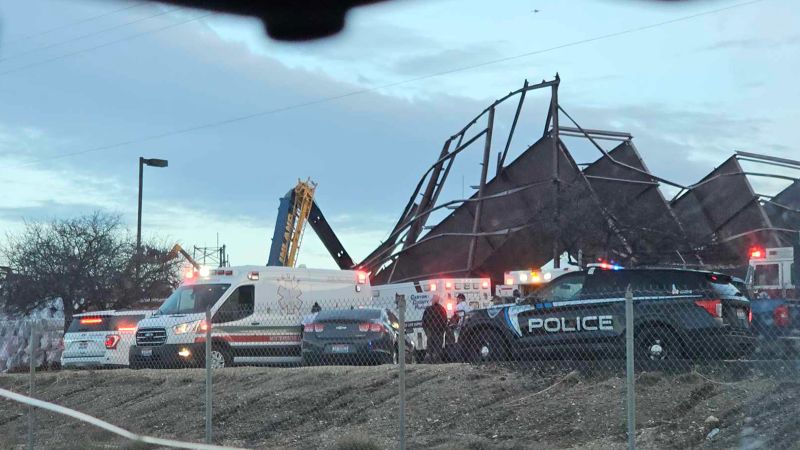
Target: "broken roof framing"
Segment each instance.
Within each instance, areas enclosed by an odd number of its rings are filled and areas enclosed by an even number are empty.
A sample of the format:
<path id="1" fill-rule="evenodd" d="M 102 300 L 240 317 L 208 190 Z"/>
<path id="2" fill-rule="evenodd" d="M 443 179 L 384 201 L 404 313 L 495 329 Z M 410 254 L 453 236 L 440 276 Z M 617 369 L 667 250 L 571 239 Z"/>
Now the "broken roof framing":
<path id="1" fill-rule="evenodd" d="M 628 133 L 582 128 L 558 102 L 559 75 L 552 80 L 523 86 L 491 104 L 444 143 L 437 160 L 424 172 L 388 238 L 357 266 L 372 272 L 374 284 L 416 280 L 440 276 L 489 276 L 498 281 L 506 270 L 540 266 L 562 252 L 614 259 L 631 264 L 728 264 L 742 258 L 741 249 L 757 239 L 763 245 L 783 245 L 800 226 L 800 185 L 797 181 L 776 196 L 764 199 L 754 192 L 746 176 L 772 176 L 744 171 L 738 161 L 744 158 L 800 169 L 797 161 L 739 152 L 695 185 L 684 186 L 650 173 Z M 506 162 L 528 91 L 550 89 L 550 99 L 542 136 L 510 163 Z M 476 192 L 468 198 L 439 201 L 457 155 L 482 145 L 480 181 Z M 491 158 L 496 108 L 503 102 L 517 102 L 510 128 L 495 161 Z M 585 138 L 602 156 L 581 170 L 561 137 Z M 665 199 L 659 187 L 662 183 L 681 189 L 672 202 Z M 453 210 L 434 226 L 425 226 L 432 213 L 445 209 Z M 610 151 L 603 148 L 598 141 L 613 141 L 617 143 Z M 569 127 L 560 125 L 561 115 L 571 123 Z"/>

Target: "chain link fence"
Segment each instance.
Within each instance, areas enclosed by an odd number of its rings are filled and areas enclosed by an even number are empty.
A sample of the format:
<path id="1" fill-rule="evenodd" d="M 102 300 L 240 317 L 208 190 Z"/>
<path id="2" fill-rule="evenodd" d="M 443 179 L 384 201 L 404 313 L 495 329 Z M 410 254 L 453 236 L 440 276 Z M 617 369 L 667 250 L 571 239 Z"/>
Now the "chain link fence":
<path id="1" fill-rule="evenodd" d="M 57 364 L 47 352 L 59 347 L 58 330 L 38 325 L 3 333 L 3 345 L 16 338 L 18 348 L 38 343 L 26 373 L 0 375 L 2 388 L 82 411 L 138 434 L 246 448 L 625 448 L 634 445 L 644 448 L 798 448 L 798 357 L 792 325 L 759 316 L 740 288 L 727 276 L 693 271 L 580 271 L 557 279 L 522 299 L 478 301 L 453 288 L 397 297 L 390 287 L 338 298 L 286 296 L 268 306 L 259 301 L 252 286 L 242 285 L 224 296 L 213 287 L 196 290 L 168 314 L 149 311 L 94 312 L 74 317 L 67 329 Z M 136 445 L 92 426 L 0 399 L 0 434 L 6 448 L 87 448 Z"/>

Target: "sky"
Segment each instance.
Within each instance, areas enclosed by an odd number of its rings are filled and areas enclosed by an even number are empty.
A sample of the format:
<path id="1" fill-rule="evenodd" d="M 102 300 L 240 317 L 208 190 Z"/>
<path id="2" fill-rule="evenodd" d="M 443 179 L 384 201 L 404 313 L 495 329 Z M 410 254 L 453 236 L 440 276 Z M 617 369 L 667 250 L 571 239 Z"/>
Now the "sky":
<path id="1" fill-rule="evenodd" d="M 302 178 L 317 182 L 316 200 L 350 254 L 358 261 L 382 241 L 398 218 L 422 173 L 435 161 L 444 142 L 494 100 L 523 85 L 560 75 L 559 102 L 583 127 L 629 132 L 651 172 L 684 185 L 696 182 L 738 149 L 797 159 L 793 132 L 800 108 L 800 91 L 795 80 L 800 68 L 800 3 L 792 0 L 658 2 L 638 0 L 511 0 L 500 3 L 480 0 L 398 0 L 357 8 L 348 14 L 346 31 L 335 37 L 309 43 L 282 43 L 269 39 L 255 19 L 151 3 L 91 0 L 29 0 L 0 2 L 0 241 L 27 222 L 73 217 L 99 209 L 120 214 L 128 227 L 135 232 L 138 156 L 169 159 L 169 168 L 145 168 L 143 223 L 144 236 L 188 247 L 226 243 L 233 264 L 260 264 L 266 262 L 279 199 Z M 548 96 L 541 91 L 528 98 L 512 147 L 512 158 L 541 136 Z M 454 167 L 444 196 L 470 195 L 479 178 L 479 150 L 464 155 Z M 298 262 L 313 268 L 335 266 L 311 231 L 305 235 Z M 504 144 L 514 106 L 497 111 L 495 147 Z M 755 191 L 775 194 L 785 182 L 754 178 Z M 572 149 L 578 162 L 592 162 L 600 154 L 577 143 Z"/>

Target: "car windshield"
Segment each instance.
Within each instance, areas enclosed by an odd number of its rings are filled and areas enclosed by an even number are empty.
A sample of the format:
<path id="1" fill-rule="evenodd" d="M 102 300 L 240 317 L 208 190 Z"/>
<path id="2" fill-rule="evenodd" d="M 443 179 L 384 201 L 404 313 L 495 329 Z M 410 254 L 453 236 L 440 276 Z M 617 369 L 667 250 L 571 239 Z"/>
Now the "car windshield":
<path id="1" fill-rule="evenodd" d="M 230 286 L 230 284 L 196 284 L 181 286 L 170 295 L 158 310 L 158 314 L 183 314 L 200 313 L 204 312 L 218 300 L 220 299 Z"/>

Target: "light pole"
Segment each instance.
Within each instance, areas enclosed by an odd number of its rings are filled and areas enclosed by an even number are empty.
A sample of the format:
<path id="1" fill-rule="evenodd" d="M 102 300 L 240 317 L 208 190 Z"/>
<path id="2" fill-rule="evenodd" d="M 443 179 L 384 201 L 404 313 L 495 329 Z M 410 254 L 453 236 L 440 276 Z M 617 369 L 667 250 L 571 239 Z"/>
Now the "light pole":
<path id="1" fill-rule="evenodd" d="M 138 202 L 137 227 L 136 248 L 136 255 L 139 256 L 141 244 L 141 227 L 142 205 L 143 172 L 143 168 L 145 165 L 155 167 L 164 168 L 168 166 L 168 161 L 163 159 L 148 159 L 141 157 L 139 159 L 139 179 Z"/>

